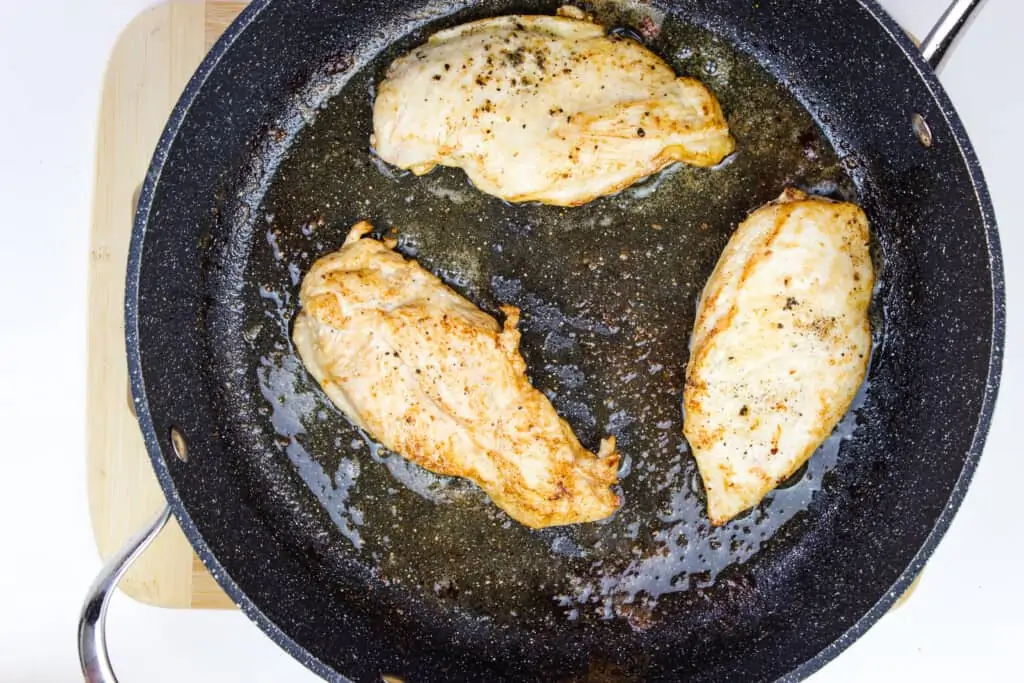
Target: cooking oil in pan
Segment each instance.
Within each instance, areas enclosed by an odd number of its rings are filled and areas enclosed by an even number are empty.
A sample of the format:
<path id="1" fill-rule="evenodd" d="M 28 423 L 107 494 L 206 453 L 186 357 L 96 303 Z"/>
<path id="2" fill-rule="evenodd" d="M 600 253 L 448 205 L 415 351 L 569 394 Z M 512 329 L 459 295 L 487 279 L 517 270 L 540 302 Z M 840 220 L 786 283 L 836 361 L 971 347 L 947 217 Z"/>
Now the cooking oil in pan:
<path id="1" fill-rule="evenodd" d="M 657 621 L 659 602 L 734 582 L 791 519 L 807 510 L 821 490 L 827 473 L 842 462 L 841 444 L 857 427 L 852 412 L 791 483 L 773 492 L 754 510 L 716 529 L 707 520 L 696 466 L 682 435 L 681 393 L 696 299 L 734 227 L 752 210 L 790 186 L 850 199 L 856 194 L 839 158 L 800 105 L 751 59 L 703 30 L 660 16 L 654 26 L 626 17 L 622 21 L 644 29 L 640 33 L 679 73 L 703 79 L 720 99 L 738 143 L 738 153 L 714 170 L 676 166 L 625 191 L 575 209 L 508 204 L 472 189 L 461 172 L 444 168 L 419 179 L 385 166 L 369 152 L 372 88 L 389 62 L 413 43 L 401 41 L 346 80 L 298 136 L 275 175 L 258 213 L 264 222 L 250 250 L 245 343 L 258 367 L 252 380 L 268 406 L 268 425 L 277 447 L 336 526 L 346 555 L 364 564 L 383 584 L 402 587 L 437 609 L 520 624 L 621 618 L 642 629 Z M 469 482 L 433 475 L 380 448 L 343 418 L 302 368 L 289 339 L 300 277 L 317 256 L 338 248 L 350 226 L 362 218 L 399 233 L 399 250 L 419 261 L 481 307 L 497 316 L 500 303 L 522 308 L 522 349 L 533 384 L 547 395 L 591 451 L 603 435 L 615 434 L 622 454 L 620 510 L 603 522 L 536 531 L 514 524 Z"/>

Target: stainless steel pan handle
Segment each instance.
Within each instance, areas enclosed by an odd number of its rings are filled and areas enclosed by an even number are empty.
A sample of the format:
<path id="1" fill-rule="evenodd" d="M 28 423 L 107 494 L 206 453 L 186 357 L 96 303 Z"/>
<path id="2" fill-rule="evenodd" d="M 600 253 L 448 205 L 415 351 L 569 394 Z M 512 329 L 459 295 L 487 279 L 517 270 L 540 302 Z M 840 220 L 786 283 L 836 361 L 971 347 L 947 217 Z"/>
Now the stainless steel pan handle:
<path id="1" fill-rule="evenodd" d="M 170 518 L 171 512 L 167 505 L 147 527 L 127 541 L 124 545 L 104 566 L 89 590 L 80 616 L 78 634 L 79 657 L 84 678 L 87 683 L 117 683 L 108 655 L 105 633 L 106 612 L 115 587 L 133 563 L 159 534 Z"/>
<path id="2" fill-rule="evenodd" d="M 937 73 L 944 64 L 948 55 L 959 39 L 963 35 L 975 16 L 977 11 L 984 5 L 987 0 L 954 0 L 927 36 L 920 48 L 923 57 Z"/>

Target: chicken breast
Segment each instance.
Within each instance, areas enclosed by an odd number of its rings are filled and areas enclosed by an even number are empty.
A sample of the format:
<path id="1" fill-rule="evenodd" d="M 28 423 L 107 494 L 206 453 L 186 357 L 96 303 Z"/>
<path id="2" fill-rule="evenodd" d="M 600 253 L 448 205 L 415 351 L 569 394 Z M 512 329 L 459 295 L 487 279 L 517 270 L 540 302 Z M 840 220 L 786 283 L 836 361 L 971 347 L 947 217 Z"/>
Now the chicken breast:
<path id="1" fill-rule="evenodd" d="M 874 276 L 869 250 L 869 227 L 865 214 L 855 205 L 810 196 L 789 189 L 781 197 L 751 214 L 735 231 L 703 291 L 691 342 L 691 356 L 686 372 L 684 432 L 695 455 L 707 495 L 709 518 L 718 526 L 751 507 L 803 465 L 846 413 L 864 378 L 872 345 L 868 313 Z"/>
<path id="2" fill-rule="evenodd" d="M 303 363 L 344 415 L 386 447 L 434 473 L 468 478 L 476 483 L 513 519 L 534 528 L 594 521 L 611 515 L 620 503 L 610 487 L 617 482 L 618 460 L 613 436 L 603 440 L 597 457 L 585 449 L 545 396 L 530 385 L 519 350 L 518 309 L 504 306 L 504 327 L 423 268 L 392 250 L 395 243 L 361 238 L 373 229 L 365 221 L 353 227 L 341 249 L 316 261 L 302 282 L 300 296 L 302 309 L 295 322 L 293 338 Z"/>
<path id="3" fill-rule="evenodd" d="M 427 43 L 392 63 L 374 101 L 372 146 L 384 161 L 422 175 L 438 165 L 462 168 L 479 190 L 512 202 L 535 201 L 572 207 L 617 191 L 677 161 L 699 166 L 712 166 L 722 161 L 735 148 L 719 103 L 703 84 L 693 79 L 677 77 L 666 63 L 633 39 L 607 35 L 605 29 L 574 8 L 563 8 L 558 16 L 503 16 L 469 23 L 432 35 Z"/>

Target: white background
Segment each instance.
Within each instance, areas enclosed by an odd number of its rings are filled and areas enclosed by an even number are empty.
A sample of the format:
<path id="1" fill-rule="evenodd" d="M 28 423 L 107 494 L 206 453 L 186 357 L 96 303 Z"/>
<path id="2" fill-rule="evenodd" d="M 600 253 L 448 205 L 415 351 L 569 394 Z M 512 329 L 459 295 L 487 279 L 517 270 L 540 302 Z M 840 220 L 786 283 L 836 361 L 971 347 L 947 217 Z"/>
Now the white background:
<path id="1" fill-rule="evenodd" d="M 0 591 L 0 681 L 29 682 L 80 680 L 75 648 L 76 620 L 81 598 L 100 564 L 90 531 L 85 492 L 84 447 L 86 266 L 96 119 L 104 64 L 120 29 L 148 4 L 147 0 L 0 0 L 0 287 L 4 315 L 0 316 Z M 1020 483 L 1024 478 L 1024 458 L 1017 430 L 1024 415 L 1024 316 L 1017 307 L 1024 298 L 1024 191 L 1021 187 L 1024 147 L 1023 2 L 1012 0 L 990 1 L 942 76 L 972 136 L 989 181 L 1001 228 L 1010 304 L 1003 387 L 984 458 L 962 510 L 925 572 L 920 588 L 905 607 L 889 615 L 813 680 L 817 683 L 864 681 L 1023 680 L 1020 663 L 1024 594 Z M 271 643 L 239 613 L 171 611 L 142 606 L 118 594 L 113 603 L 109 629 L 114 664 L 123 681 L 307 681 L 314 677 Z M 903 25 L 922 37 L 946 4 L 946 0 L 882 0 Z"/>

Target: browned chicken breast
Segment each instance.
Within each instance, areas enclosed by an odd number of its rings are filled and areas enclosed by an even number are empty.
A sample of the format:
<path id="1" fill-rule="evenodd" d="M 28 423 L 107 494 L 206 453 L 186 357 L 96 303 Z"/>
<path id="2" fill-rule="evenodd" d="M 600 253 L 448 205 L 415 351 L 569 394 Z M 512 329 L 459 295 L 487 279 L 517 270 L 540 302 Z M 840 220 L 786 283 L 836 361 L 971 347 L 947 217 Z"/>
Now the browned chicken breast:
<path id="1" fill-rule="evenodd" d="M 503 16 L 469 23 L 431 35 L 427 43 L 392 63 L 374 101 L 372 145 L 382 160 L 421 175 L 439 164 L 463 169 L 479 190 L 514 202 L 531 201 L 574 206 L 617 191 L 677 161 L 699 166 L 714 166 L 735 149 L 718 101 L 700 81 L 678 77 L 662 59 L 629 38 L 607 35 L 605 29 L 574 8 L 565 7 L 555 16 Z"/>
<path id="2" fill-rule="evenodd" d="M 869 228 L 866 216 L 857 206 L 809 196 L 789 189 L 781 197 L 751 214 L 735 231 L 703 291 L 691 343 L 691 356 L 686 374 L 684 432 L 692 448 L 704 482 L 710 520 L 718 526 L 758 503 L 764 496 L 803 465 L 845 414 L 865 376 L 872 339 L 868 315 L 874 276 L 869 250 Z"/>
<path id="3" fill-rule="evenodd" d="M 393 243 L 361 238 L 373 229 L 365 221 L 354 226 L 341 249 L 316 261 L 301 283 L 301 308 L 292 337 L 306 367 L 345 415 L 386 447 L 437 474 L 465 477 L 475 482 L 513 519 L 534 528 L 594 521 L 611 515 L 620 503 L 610 487 L 617 482 L 618 459 L 612 436 L 604 440 L 597 456 L 585 450 L 545 396 L 530 385 L 519 350 L 518 309 L 506 306 L 504 327 L 416 263 L 393 251 Z"/>

